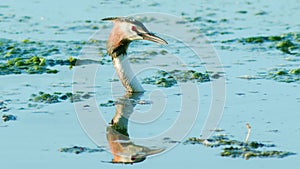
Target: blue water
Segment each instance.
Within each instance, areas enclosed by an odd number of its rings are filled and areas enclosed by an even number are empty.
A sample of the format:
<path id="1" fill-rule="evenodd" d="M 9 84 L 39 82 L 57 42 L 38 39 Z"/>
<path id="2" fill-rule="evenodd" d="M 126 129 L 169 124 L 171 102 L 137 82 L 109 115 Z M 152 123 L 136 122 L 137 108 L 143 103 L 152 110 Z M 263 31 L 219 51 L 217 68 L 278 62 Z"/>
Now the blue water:
<path id="1" fill-rule="evenodd" d="M 299 164 L 299 155 L 300 151 L 298 142 L 300 134 L 298 109 L 300 105 L 299 98 L 299 83 L 281 83 L 267 79 L 248 80 L 237 78 L 244 75 L 256 76 L 260 72 L 264 72 L 274 67 L 299 68 L 299 62 L 290 62 L 285 58 L 298 58 L 294 56 L 290 56 L 274 49 L 266 50 L 259 50 L 254 46 L 237 43 L 225 44 L 220 41 L 247 37 L 265 35 L 279 35 L 285 33 L 299 31 L 300 25 L 298 21 L 300 4 L 299 0 L 279 1 L 202 1 L 196 2 L 174 1 L 155 2 L 141 1 L 105 1 L 91 0 L 74 2 L 69 0 L 63 1 L 32 0 L 20 1 L 13 0 L 9 1 L 0 0 L 0 36 L 7 39 L 18 40 L 28 39 L 45 41 L 52 40 L 89 40 L 96 32 L 103 35 L 98 38 L 105 41 L 112 24 L 101 22 L 101 19 L 110 16 L 123 16 L 153 12 L 158 17 L 167 14 L 186 20 L 200 16 L 198 22 L 186 23 L 190 31 L 189 35 L 194 35 L 196 39 L 204 35 L 211 43 L 224 68 L 222 75 L 226 80 L 226 99 L 223 115 L 218 127 L 225 130 L 224 132 L 242 141 L 246 135 L 245 123 L 250 123 L 252 127 L 252 133 L 250 139 L 277 145 L 276 149 L 294 152 L 298 154 L 281 159 L 274 158 L 263 159 L 255 158 L 250 160 L 226 158 L 219 156 L 220 148 L 213 149 L 195 145 L 172 144 L 171 148 L 160 154 L 148 157 L 145 161 L 131 166 L 137 168 L 154 168 L 167 166 L 174 168 L 215 168 L 219 167 L 232 168 L 274 168 L 293 167 Z M 40 109 L 28 108 L 28 99 L 33 92 L 44 91 L 50 92 L 61 91 L 71 92 L 72 88 L 74 71 L 66 67 L 57 67 L 60 72 L 54 75 L 49 74 L 35 75 L 8 75 L 0 77 L 0 100 L 6 100 L 9 108 L 9 113 L 17 116 L 17 120 L 4 123 L 0 123 L 1 142 L 0 147 L 0 160 L 2 168 L 112 168 L 129 167 L 125 165 L 107 163 L 114 157 L 108 152 L 75 154 L 58 152 L 61 147 L 70 147 L 76 145 L 93 148 L 97 147 L 96 143 L 105 143 L 105 129 L 103 127 L 96 141 L 90 138 L 81 127 L 73 104 L 66 102 L 48 105 L 42 105 Z M 202 63 L 173 38 L 186 33 L 176 31 L 178 27 L 166 25 L 157 28 L 150 23 L 146 23 L 169 42 L 169 46 L 162 46 L 145 42 L 136 42 L 131 45 L 129 54 L 133 57 L 139 57 L 140 52 L 144 50 L 152 51 L 164 49 L 174 55 L 154 56 L 145 63 L 137 63 L 132 66 L 137 70 L 148 67 L 165 69 L 160 65 L 168 64 L 168 68 L 192 68 L 203 71 L 209 63 Z M 179 85 L 166 89 L 148 85 L 143 85 L 147 91 L 140 99 L 152 102 L 154 106 L 159 101 L 166 101 L 165 111 L 152 122 L 145 124 L 130 122 L 129 127 L 130 136 L 134 138 L 152 137 L 164 132 L 171 126 L 180 113 L 181 91 Z M 123 95 L 123 89 L 119 82 L 111 82 L 110 79 L 117 77 L 111 64 L 97 67 L 95 92 L 97 104 L 104 103 L 108 100 L 115 100 Z M 199 104 L 199 112 L 190 130 L 181 141 L 189 137 L 198 137 L 202 131 L 209 111 L 212 97 L 211 83 L 200 83 L 197 87 L 200 100 L 194 100 L 189 103 L 191 107 Z M 115 111 L 115 107 L 99 108 L 107 124 L 113 116 Z M 136 105 L 137 110 L 145 112 L 151 109 L 151 105 Z M 148 76 L 154 72 L 149 70 L 141 72 L 140 77 Z M 151 97 L 151 92 L 156 90 L 163 92 L 163 96 L 158 94 Z M 200 53 L 201 57 L 205 57 L 206 53 Z M 97 25 L 97 30 L 90 28 Z M 115 90 L 111 92 L 111 84 Z M 104 46 L 100 49 L 105 52 Z M 178 60 L 173 60 L 175 55 Z M 90 25 L 85 21 L 91 21 Z M 191 39 L 188 43 L 194 43 Z"/>

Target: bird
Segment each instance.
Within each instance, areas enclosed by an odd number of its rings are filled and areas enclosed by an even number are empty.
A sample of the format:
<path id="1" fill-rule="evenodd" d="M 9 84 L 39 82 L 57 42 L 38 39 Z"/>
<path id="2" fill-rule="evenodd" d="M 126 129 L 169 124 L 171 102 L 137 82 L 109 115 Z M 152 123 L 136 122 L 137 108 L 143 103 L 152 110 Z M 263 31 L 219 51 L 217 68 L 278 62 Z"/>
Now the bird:
<path id="1" fill-rule="evenodd" d="M 134 93 L 139 92 L 143 92 L 145 91 L 142 86 L 138 81 L 130 65 L 127 54 L 127 50 L 129 45 L 132 41 L 141 40 L 146 40 L 154 42 L 161 44 L 168 44 L 167 41 L 159 37 L 153 33 L 149 31 L 143 24 L 143 23 L 131 17 L 108 17 L 101 20 L 104 21 L 112 21 L 114 24 L 107 41 L 106 47 L 107 51 L 111 58 L 115 69 L 120 80 L 125 88 L 127 92 Z"/>

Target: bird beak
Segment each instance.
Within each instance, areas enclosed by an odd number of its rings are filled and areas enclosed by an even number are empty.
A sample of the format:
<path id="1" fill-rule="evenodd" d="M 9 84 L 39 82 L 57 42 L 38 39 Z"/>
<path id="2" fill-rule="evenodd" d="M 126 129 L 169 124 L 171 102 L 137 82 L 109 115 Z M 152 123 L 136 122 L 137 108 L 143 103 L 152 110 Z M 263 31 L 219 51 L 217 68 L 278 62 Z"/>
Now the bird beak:
<path id="1" fill-rule="evenodd" d="M 161 44 L 168 44 L 167 41 L 166 41 L 163 39 L 157 36 L 152 33 L 145 33 L 141 34 L 141 35 L 144 40 L 147 40 Z"/>

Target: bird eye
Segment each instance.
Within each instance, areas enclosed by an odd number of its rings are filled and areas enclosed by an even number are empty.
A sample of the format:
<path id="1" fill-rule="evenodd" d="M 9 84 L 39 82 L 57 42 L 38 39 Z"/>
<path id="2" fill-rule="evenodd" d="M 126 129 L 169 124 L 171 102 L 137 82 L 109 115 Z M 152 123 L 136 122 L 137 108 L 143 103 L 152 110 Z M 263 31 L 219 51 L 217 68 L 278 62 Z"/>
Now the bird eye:
<path id="1" fill-rule="evenodd" d="M 132 26 L 131 30 L 133 31 L 137 31 L 137 30 L 136 26 Z"/>

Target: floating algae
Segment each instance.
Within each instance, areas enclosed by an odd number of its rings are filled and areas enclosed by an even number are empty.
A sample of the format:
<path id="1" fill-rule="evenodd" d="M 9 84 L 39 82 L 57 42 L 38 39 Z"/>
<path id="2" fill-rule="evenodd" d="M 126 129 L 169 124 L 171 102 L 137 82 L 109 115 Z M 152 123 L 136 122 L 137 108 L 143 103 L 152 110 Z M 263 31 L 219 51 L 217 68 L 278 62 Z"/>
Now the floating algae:
<path id="1" fill-rule="evenodd" d="M 33 56 L 29 58 L 28 59 L 24 58 L 17 57 L 6 61 L 6 63 L 0 63 L 0 75 L 17 74 L 27 73 L 30 74 L 54 73 L 58 72 L 59 71 L 55 69 L 51 69 L 47 68 L 50 66 L 61 65 L 65 65 L 74 66 L 77 60 L 71 57 L 67 60 L 61 60 L 47 59 L 43 57 Z"/>
<path id="2" fill-rule="evenodd" d="M 157 75 L 155 75 L 151 77 L 144 78 L 142 81 L 142 83 L 146 84 L 150 84 L 155 85 L 159 87 L 170 87 L 175 85 L 176 83 L 177 85 L 177 81 L 182 82 L 186 82 L 190 81 L 195 82 L 206 82 L 210 81 L 209 74 L 207 73 L 203 73 L 192 70 L 174 70 L 169 72 L 161 71 L 157 71 Z"/>
<path id="3" fill-rule="evenodd" d="M 268 148 L 272 148 L 276 146 L 273 144 L 266 144 L 254 141 L 246 143 L 247 142 L 231 139 L 226 135 L 222 134 L 219 135 L 213 136 L 212 138 L 207 140 L 193 137 L 185 141 L 184 144 L 193 144 L 191 145 L 200 144 L 212 148 L 221 147 L 221 151 L 220 156 L 225 157 L 230 157 L 235 158 L 239 157 L 247 159 L 255 157 L 262 158 L 283 158 L 292 155 L 296 154 L 291 152 L 286 151 L 270 150 L 265 150 Z"/>
<path id="4" fill-rule="evenodd" d="M 105 150 L 98 148 L 90 149 L 92 148 L 90 148 L 79 146 L 72 146 L 74 147 L 66 148 L 60 148 L 59 150 L 60 152 L 71 153 L 79 154 L 82 153 L 88 153 L 101 152 Z"/>
<path id="5" fill-rule="evenodd" d="M 64 93 L 59 92 L 55 92 L 52 94 L 41 92 L 37 93 L 39 94 L 32 94 L 30 99 L 28 100 L 34 102 L 45 103 L 49 104 L 56 103 L 67 100 L 69 100 L 71 103 L 80 101 L 84 99 L 87 99 L 91 97 L 91 95 L 87 93 L 86 94 L 80 93 L 82 92 L 72 93 L 68 92 L 63 94 Z"/>
<path id="6" fill-rule="evenodd" d="M 0 100 L 0 116 L 2 119 L 3 120 L 0 119 L 0 124 L 2 120 L 3 121 L 4 122 L 17 120 L 17 117 L 15 115 L 9 114 L 2 114 L 2 112 L 8 112 L 10 110 L 7 106 L 7 105 L 6 101 L 2 100 Z"/>
<path id="7" fill-rule="evenodd" d="M 0 100 L 0 112 L 6 112 L 10 110 L 7 106 L 7 103 L 5 101 L 1 100 Z"/>
<path id="8" fill-rule="evenodd" d="M 100 46 L 103 42 L 98 40 L 80 41 L 36 41 L 25 39 L 21 41 L 17 41 L 6 39 L 0 39 L 0 75 L 17 74 L 21 74 L 26 73 L 31 74 L 52 73 L 56 73 L 59 71 L 54 69 L 50 69 L 49 66 L 53 66 L 60 65 L 62 66 L 67 65 L 71 67 L 74 66 L 78 59 L 68 56 L 79 56 L 81 49 L 86 45 L 93 47 Z M 103 51 L 99 47 L 98 54 L 103 57 L 99 57 L 100 64 L 110 63 L 110 59 L 104 57 Z M 67 59 L 57 59 L 59 58 L 69 58 Z M 84 60 L 79 63 L 85 63 Z"/>
<path id="9" fill-rule="evenodd" d="M 106 103 L 102 103 L 101 102 L 100 107 L 110 107 L 115 106 L 116 102 L 112 100 L 108 100 Z"/>
<path id="10" fill-rule="evenodd" d="M 25 39 L 21 41 L 15 41 L 13 40 L 0 38 L 0 60 L 6 59 L 17 58 L 28 58 L 32 56 L 46 57 L 47 56 L 53 56 L 53 55 L 62 57 L 69 56 L 77 56 L 79 55 L 81 50 L 84 45 L 97 46 L 103 43 L 100 41 L 95 40 L 91 41 L 64 41 L 60 40 L 54 41 L 34 41 L 29 39 Z"/>
<path id="11" fill-rule="evenodd" d="M 292 55 L 300 55 L 300 46 L 299 41 L 300 33 L 292 32 L 291 33 L 281 34 L 282 35 L 268 36 L 257 36 L 244 38 L 232 40 L 223 41 L 223 43 L 225 43 L 237 41 L 244 44 L 269 44 L 265 46 L 265 49 L 274 48 L 283 52 L 284 53 Z"/>
<path id="12" fill-rule="evenodd" d="M 111 100 L 109 100 L 105 103 L 100 103 L 100 105 L 98 106 L 103 107 L 111 107 L 117 105 L 115 104 L 119 104 L 119 102 L 117 101 Z M 147 100 L 131 100 L 132 103 L 142 105 L 152 104 L 152 102 Z"/>
<path id="13" fill-rule="evenodd" d="M 279 68 L 275 68 L 270 70 L 269 71 L 267 74 L 263 75 L 262 76 L 267 79 L 272 79 L 279 82 L 291 83 L 292 82 L 299 82 L 300 80 L 300 68 L 291 69 Z"/>

